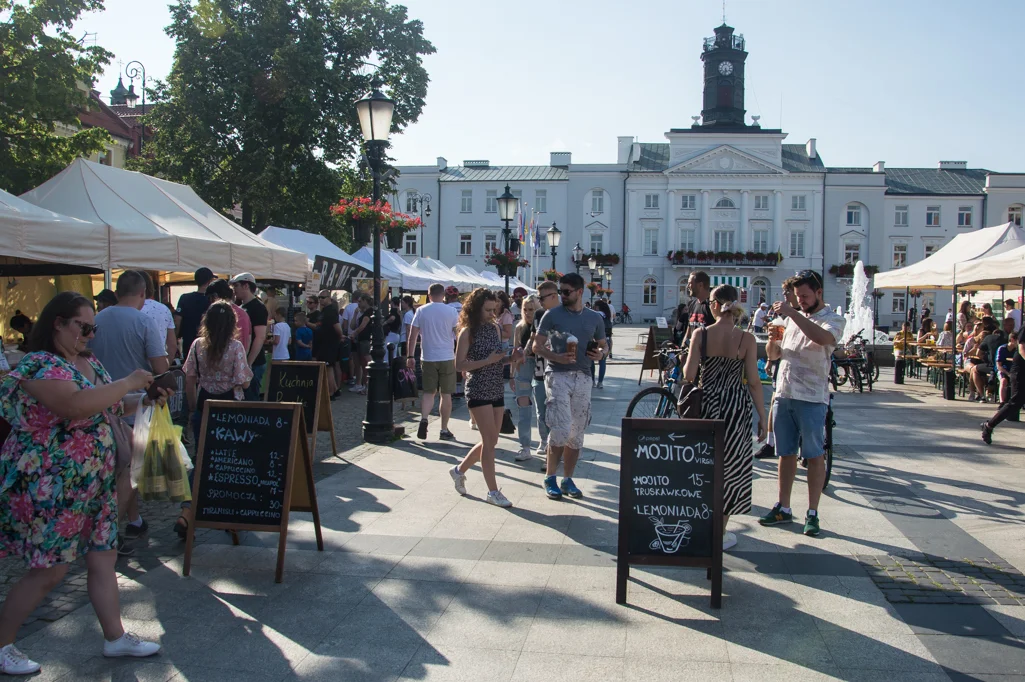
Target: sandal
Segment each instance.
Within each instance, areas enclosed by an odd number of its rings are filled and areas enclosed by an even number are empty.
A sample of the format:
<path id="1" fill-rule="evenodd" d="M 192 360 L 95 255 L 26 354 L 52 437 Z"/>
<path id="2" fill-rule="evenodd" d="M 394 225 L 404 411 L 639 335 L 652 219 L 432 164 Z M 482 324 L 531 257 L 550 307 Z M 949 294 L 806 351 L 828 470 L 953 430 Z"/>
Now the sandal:
<path id="1" fill-rule="evenodd" d="M 183 514 L 181 514 L 176 521 L 174 525 L 173 530 L 182 540 L 186 539 L 189 527 L 189 519 Z"/>

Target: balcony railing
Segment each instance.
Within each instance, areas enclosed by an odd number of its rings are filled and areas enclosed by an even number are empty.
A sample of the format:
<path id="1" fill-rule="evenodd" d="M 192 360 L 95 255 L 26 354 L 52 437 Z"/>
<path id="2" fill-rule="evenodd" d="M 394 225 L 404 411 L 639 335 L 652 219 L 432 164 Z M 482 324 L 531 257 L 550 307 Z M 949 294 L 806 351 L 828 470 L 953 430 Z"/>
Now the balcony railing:
<path id="1" fill-rule="evenodd" d="M 720 38 L 715 36 L 704 39 L 703 50 L 706 52 L 718 48 L 731 48 L 742 51 L 745 49 L 745 40 L 743 34 L 738 34 L 727 37 Z"/>

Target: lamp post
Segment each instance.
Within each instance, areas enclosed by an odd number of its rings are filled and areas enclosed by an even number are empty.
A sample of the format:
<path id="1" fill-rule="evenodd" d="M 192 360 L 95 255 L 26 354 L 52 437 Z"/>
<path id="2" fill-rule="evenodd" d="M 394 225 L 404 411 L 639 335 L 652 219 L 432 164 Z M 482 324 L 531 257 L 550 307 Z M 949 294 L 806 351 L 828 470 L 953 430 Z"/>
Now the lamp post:
<path id="1" fill-rule="evenodd" d="M 561 231 L 556 227 L 556 223 L 554 222 L 547 232 L 546 237 L 551 250 L 552 264 L 552 270 L 556 272 L 556 252 L 561 240 Z"/>
<path id="2" fill-rule="evenodd" d="M 591 253 L 589 256 L 587 262 L 590 275 L 589 283 L 593 281 L 595 273 L 597 266 L 597 260 L 595 254 Z M 593 291 L 591 291 L 591 299 L 593 302 Z"/>
<path id="3" fill-rule="evenodd" d="M 583 250 L 578 242 L 572 250 L 573 260 L 576 272 L 579 274 L 579 270 L 582 263 L 583 255 Z"/>
<path id="4" fill-rule="evenodd" d="M 421 256 L 425 256 L 425 240 L 424 236 L 425 224 L 425 218 L 429 218 L 431 214 L 430 202 L 434 199 L 430 193 L 421 193 L 415 189 L 407 193 L 407 198 L 412 201 L 412 208 L 413 212 L 418 212 L 421 220 L 421 230 L 420 249 L 417 255 Z"/>
<path id="5" fill-rule="evenodd" d="M 146 113 L 145 107 L 146 101 L 146 71 L 144 65 L 140 62 L 136 60 L 129 62 L 125 69 L 125 73 L 132 82 L 136 78 L 141 76 L 141 92 L 143 115 Z M 139 151 L 139 156 L 142 155 L 145 138 L 145 124 L 143 121 L 140 133 Z M 136 97 L 133 96 L 129 102 L 130 106 L 134 109 Z"/>
<path id="6" fill-rule="evenodd" d="M 384 443 L 390 441 L 394 433 L 392 393 L 389 380 L 389 369 L 384 359 L 385 354 L 380 306 L 381 296 L 381 226 L 375 221 L 373 237 L 374 304 L 372 322 L 372 338 L 371 361 L 368 365 L 368 396 L 366 417 L 363 423 L 363 436 L 365 441 L 373 443 Z M 375 80 L 372 85 L 373 91 L 355 103 L 373 179 L 373 199 L 375 203 L 380 199 L 381 185 L 381 171 L 384 164 L 384 150 L 389 136 L 395 103 L 379 91 L 383 83 Z"/>
<path id="7" fill-rule="evenodd" d="M 505 251 L 507 255 L 510 251 L 510 243 L 511 229 L 508 225 L 514 218 L 518 202 L 517 198 L 511 193 L 509 185 L 506 185 L 504 192 L 497 200 L 498 206 L 499 218 L 504 222 L 503 234 L 505 242 Z M 509 295 L 509 269 L 507 264 L 505 271 L 505 293 Z"/>

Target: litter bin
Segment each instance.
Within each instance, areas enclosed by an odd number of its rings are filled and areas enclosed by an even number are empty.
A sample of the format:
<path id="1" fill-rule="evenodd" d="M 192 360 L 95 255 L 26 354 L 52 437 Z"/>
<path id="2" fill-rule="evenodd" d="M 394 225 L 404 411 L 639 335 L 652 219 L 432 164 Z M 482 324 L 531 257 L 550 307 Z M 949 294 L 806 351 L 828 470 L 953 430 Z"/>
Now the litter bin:
<path id="1" fill-rule="evenodd" d="M 894 384 L 904 384 L 905 364 L 905 358 L 899 357 L 895 359 L 894 372 Z"/>
<path id="2" fill-rule="evenodd" d="M 944 373 L 944 383 L 943 394 L 945 400 L 955 400 L 956 379 L 956 375 L 953 369 L 947 369 Z"/>

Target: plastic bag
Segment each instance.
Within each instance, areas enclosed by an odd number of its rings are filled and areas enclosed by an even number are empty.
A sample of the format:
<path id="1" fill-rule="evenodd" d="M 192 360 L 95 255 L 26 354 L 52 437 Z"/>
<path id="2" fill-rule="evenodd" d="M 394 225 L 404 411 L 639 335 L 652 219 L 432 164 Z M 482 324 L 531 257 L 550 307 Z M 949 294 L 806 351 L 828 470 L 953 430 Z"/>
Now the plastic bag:
<path id="1" fill-rule="evenodd" d="M 167 405 L 153 408 L 141 463 L 141 469 L 137 481 L 138 492 L 142 500 L 149 501 L 159 500 L 176 502 L 191 501 L 191 492 L 185 463 L 180 452 L 182 447 L 180 437 L 176 432 Z M 135 462 L 133 456 L 133 475 L 135 468 Z"/>

